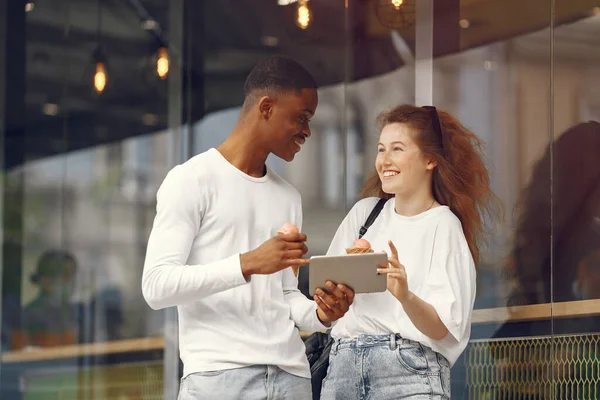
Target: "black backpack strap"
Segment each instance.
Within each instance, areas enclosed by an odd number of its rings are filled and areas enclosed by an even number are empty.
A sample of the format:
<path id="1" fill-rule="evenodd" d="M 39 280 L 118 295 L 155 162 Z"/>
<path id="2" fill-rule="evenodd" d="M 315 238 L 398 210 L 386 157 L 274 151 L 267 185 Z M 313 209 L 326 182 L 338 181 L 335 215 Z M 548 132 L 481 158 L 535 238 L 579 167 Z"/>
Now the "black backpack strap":
<path id="1" fill-rule="evenodd" d="M 384 198 L 380 199 L 371 212 L 363 226 L 360 228 L 359 235 L 358 239 L 362 238 L 367 231 L 370 226 L 371 226 L 378 216 L 383 208 L 388 199 L 382 199 Z"/>

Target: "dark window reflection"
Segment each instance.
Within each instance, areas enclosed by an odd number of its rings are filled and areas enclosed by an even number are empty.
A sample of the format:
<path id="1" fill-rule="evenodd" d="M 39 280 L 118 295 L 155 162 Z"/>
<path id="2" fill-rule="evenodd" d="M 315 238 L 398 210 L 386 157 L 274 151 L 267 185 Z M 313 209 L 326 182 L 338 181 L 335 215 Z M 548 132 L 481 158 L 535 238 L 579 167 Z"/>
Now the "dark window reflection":
<path id="1" fill-rule="evenodd" d="M 508 267 L 513 277 L 513 292 L 509 301 L 510 305 L 555 302 L 600 298 L 600 270 L 598 255 L 600 248 L 600 164 L 597 159 L 600 146 L 600 124 L 596 122 L 580 123 L 566 131 L 546 149 L 545 154 L 535 165 L 529 186 L 523 192 L 514 250 L 509 258 Z M 553 263 L 553 280 L 551 273 Z"/>

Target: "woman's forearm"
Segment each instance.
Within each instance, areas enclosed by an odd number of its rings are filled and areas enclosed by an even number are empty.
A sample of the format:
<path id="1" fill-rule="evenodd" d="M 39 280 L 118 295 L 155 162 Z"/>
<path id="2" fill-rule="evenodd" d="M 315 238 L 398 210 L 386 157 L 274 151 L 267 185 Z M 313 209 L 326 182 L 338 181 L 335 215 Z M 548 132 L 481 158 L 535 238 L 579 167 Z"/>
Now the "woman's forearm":
<path id="1" fill-rule="evenodd" d="M 439 316 L 434 307 L 417 296 L 413 293 L 409 292 L 405 299 L 401 301 L 404 310 L 417 329 L 425 335 L 434 340 L 440 340 L 446 337 L 448 330 L 439 317 Z"/>

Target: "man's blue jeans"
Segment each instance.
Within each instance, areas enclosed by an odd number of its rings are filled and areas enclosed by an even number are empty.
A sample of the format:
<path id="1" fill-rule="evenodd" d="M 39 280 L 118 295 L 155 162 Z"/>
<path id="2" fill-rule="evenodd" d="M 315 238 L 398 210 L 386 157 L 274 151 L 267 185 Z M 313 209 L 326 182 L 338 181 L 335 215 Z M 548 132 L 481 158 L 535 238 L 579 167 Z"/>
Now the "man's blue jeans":
<path id="1" fill-rule="evenodd" d="M 288 373 L 275 366 L 250 366 L 250 367 L 190 374 L 182 380 L 178 400 L 216 399 L 221 400 L 236 400 L 240 399 L 249 400 L 312 400 L 311 383 L 310 379 L 297 376 Z"/>

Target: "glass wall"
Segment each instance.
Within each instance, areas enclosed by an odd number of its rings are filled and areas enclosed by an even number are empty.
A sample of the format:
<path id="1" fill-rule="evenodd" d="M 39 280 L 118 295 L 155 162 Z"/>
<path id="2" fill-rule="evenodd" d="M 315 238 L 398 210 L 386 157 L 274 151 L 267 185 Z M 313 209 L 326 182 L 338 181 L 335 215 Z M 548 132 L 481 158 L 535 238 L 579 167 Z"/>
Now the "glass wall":
<path id="1" fill-rule="evenodd" d="M 243 81 L 256 61 L 273 54 L 289 55 L 306 66 L 319 82 L 319 106 L 311 124 L 312 135 L 292 164 L 272 157 L 267 163 L 301 192 L 310 255 L 324 254 L 341 220 L 360 196 L 362 183 L 373 167 L 378 133 L 375 119 L 380 112 L 402 103 L 432 104 L 455 115 L 485 142 L 484 150 L 494 189 L 504 206 L 504 219 L 493 222 L 478 270 L 477 295 L 470 346 L 452 369 L 453 398 L 477 399 L 496 398 L 592 398 L 599 390 L 600 324 L 600 172 L 596 158 L 600 145 L 600 120 L 600 4 L 593 0 L 502 0 L 320 0 L 218 1 L 105 0 L 16 2 L 0 0 L 0 133 L 4 170 L 2 186 L 2 361 L 0 365 L 0 398 L 53 398 L 176 398 L 179 373 L 175 311 L 151 312 L 141 297 L 140 282 L 147 239 L 155 212 L 155 192 L 171 167 L 222 142 L 233 128 L 243 101 Z M 301 269 L 300 288 L 307 293 L 307 271 Z"/>
<path id="2" fill-rule="evenodd" d="M 597 289 L 599 236 L 598 222 L 600 178 L 596 156 L 600 147 L 600 127 L 598 117 L 600 10 L 595 2 L 543 1 L 528 2 L 459 0 L 406 2 L 396 7 L 390 1 L 371 2 L 371 20 L 366 29 L 367 35 L 392 38 L 397 53 L 405 64 L 390 74 L 347 84 L 346 107 L 364 109 L 358 118 L 371 128 L 376 113 L 401 102 L 414 102 L 418 105 L 432 104 L 455 115 L 485 142 L 485 153 L 494 189 L 504 205 L 504 218 L 493 224 L 478 272 L 478 284 L 471 344 L 452 370 L 452 389 L 454 398 L 570 398 L 594 398 L 599 389 L 599 354 L 598 318 L 600 302 Z M 365 170 L 373 164 L 375 138 L 363 130 Z"/>
<path id="3" fill-rule="evenodd" d="M 182 98 L 183 2 L 174 1 L 115 1 L 93 0 L 72 2 L 60 1 L 0 2 L 1 73 L 3 160 L 3 197 L 2 316 L 0 391 L 1 399 L 26 398 L 163 398 L 163 373 L 165 314 L 151 310 L 142 298 L 140 283 L 148 236 L 154 215 L 156 190 L 177 158 L 181 157 Z"/>

